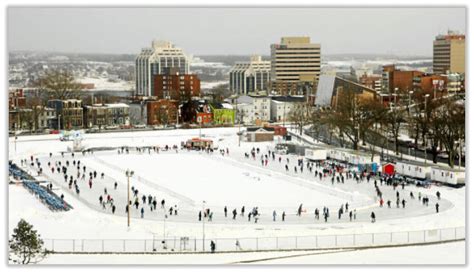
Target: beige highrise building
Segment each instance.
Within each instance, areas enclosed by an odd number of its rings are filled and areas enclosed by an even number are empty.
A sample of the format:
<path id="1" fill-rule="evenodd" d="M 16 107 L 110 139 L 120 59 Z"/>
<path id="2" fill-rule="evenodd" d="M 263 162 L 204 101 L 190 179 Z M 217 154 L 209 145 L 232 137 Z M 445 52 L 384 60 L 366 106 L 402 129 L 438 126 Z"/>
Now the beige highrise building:
<path id="1" fill-rule="evenodd" d="M 465 35 L 456 33 L 452 31 L 448 31 L 448 35 L 438 35 L 433 42 L 433 72 L 436 74 L 447 74 L 447 70 L 451 73 L 465 73 Z"/>
<path id="2" fill-rule="evenodd" d="M 311 42 L 309 37 L 281 37 L 281 44 L 271 44 L 271 77 L 273 84 L 273 89 L 279 93 L 294 94 L 304 83 L 316 84 L 319 78 L 321 67 L 321 48 L 320 44 L 315 44 Z"/>

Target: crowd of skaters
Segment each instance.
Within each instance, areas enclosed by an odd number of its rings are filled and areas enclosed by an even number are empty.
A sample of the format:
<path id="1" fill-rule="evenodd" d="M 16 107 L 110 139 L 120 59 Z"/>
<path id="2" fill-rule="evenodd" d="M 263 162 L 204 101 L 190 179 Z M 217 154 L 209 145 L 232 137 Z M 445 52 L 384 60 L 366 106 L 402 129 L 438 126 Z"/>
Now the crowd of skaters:
<path id="1" fill-rule="evenodd" d="M 305 169 L 312 174 L 314 168 L 314 177 L 320 181 L 324 178 L 330 177 L 331 184 L 340 183 L 344 184 L 347 180 L 352 179 L 358 184 L 365 181 L 368 183 L 374 181 L 375 193 L 381 208 L 385 202 L 383 198 L 383 194 L 379 185 L 391 186 L 396 193 L 395 204 L 396 208 L 400 208 L 405 209 L 408 202 L 405 198 L 400 198 L 399 186 L 404 191 L 406 183 L 395 181 L 394 176 L 387 175 L 379 173 L 377 174 L 365 170 L 358 172 L 347 168 L 347 166 L 336 161 L 326 160 L 327 161 L 304 162 L 303 158 L 298 158 L 295 165 L 291 168 L 289 156 L 284 161 L 281 155 L 275 155 L 275 152 L 268 149 L 265 153 L 259 148 L 252 147 L 249 153 L 245 152 L 244 158 L 256 160 L 260 158 L 262 167 L 268 166 L 270 161 L 278 161 L 278 165 L 284 165 L 284 168 L 287 173 L 292 169 L 296 175 L 303 173 Z M 349 221 L 356 220 L 356 210 L 348 210 L 349 203 L 347 203 L 339 208 L 338 213 L 338 219 L 341 219 L 344 214 L 348 215 Z M 418 192 L 418 198 L 422 205 L 428 206 L 429 202 L 429 196 L 422 197 L 421 192 Z M 322 215 L 326 222 L 329 217 L 329 209 L 325 206 L 322 211 Z M 375 222 L 376 218 L 375 211 L 370 212 L 371 222 Z M 302 210 L 302 205 L 299 205 L 296 215 L 301 216 Z M 387 208 L 392 208 L 392 200 L 387 200 L 386 205 Z M 319 209 L 315 208 L 315 219 L 319 220 Z M 439 203 L 435 203 L 435 212 L 439 214 Z M 272 216 L 274 222 L 277 217 L 277 212 L 273 211 Z M 415 200 L 413 192 L 410 192 L 410 198 Z M 440 193 L 439 190 L 436 194 L 438 200 L 440 200 Z M 282 222 L 285 217 L 285 212 L 282 212 Z"/>
<path id="2" fill-rule="evenodd" d="M 64 183 L 67 183 L 69 190 L 80 196 L 81 190 L 91 190 L 96 187 L 102 187 L 104 183 L 100 183 L 105 179 L 105 172 L 100 173 L 87 167 L 78 159 L 76 159 L 74 152 L 70 153 L 61 152 L 61 160 L 52 160 L 53 154 L 49 153 L 50 160 L 47 162 L 49 173 L 64 176 Z M 134 207 L 140 214 L 142 219 L 145 215 L 145 207 L 149 208 L 151 212 L 156 211 L 158 203 L 156 196 L 142 194 L 140 197 L 138 188 L 132 186 L 131 190 L 134 200 L 130 200 L 129 206 L 125 205 L 125 212 L 128 212 L 129 207 Z M 118 185 L 117 181 L 113 181 L 113 191 L 104 187 L 102 192 L 98 197 L 100 207 L 105 211 L 109 211 L 114 215 L 117 208 L 113 196 L 118 191 Z M 20 159 L 21 166 L 36 167 L 38 175 L 43 174 L 43 169 L 40 160 L 31 155 L 29 161 L 26 159 Z M 171 216 L 178 216 L 178 209 L 177 205 L 171 206 L 165 209 L 165 199 L 162 199 L 160 203 L 163 210 Z M 130 153 L 129 148 L 118 148 L 119 153 Z M 92 155 L 94 151 L 82 151 L 82 156 Z M 47 183 L 46 188 L 51 191 L 53 187 L 52 183 Z M 142 153 L 146 151 L 144 148 L 137 148 L 136 151 Z M 61 194 L 61 199 L 64 199 L 64 194 Z"/>
<path id="3" fill-rule="evenodd" d="M 296 174 L 306 171 L 312 174 L 321 181 L 325 178 L 330 177 L 331 183 L 340 183 L 344 184 L 346 180 L 352 179 L 361 184 L 365 179 L 369 184 L 373 179 L 376 195 L 379 200 L 380 207 L 392 208 L 392 200 L 383 200 L 383 195 L 379 185 L 393 186 L 394 191 L 400 184 L 394 182 L 393 177 L 378 175 L 379 182 L 375 174 L 366 171 L 358 172 L 347 169 L 345 165 L 333 161 L 313 162 L 305 162 L 301 158 L 296 160 L 296 164 L 293 169 Z M 64 175 L 64 180 L 68 185 L 69 189 L 74 189 L 75 193 L 79 195 L 81 190 L 80 186 L 87 176 L 87 188 L 91 189 L 105 177 L 104 173 L 99 174 L 94 170 L 89 171 L 85 165 L 81 165 L 81 161 L 74 158 L 75 154 L 71 152 L 71 158 L 65 158 L 65 153 L 61 152 L 62 160 L 47 163 L 52 173 L 56 172 Z M 125 208 L 126 214 L 130 206 L 140 213 L 141 218 L 145 217 L 146 207 L 152 212 L 157 211 L 158 201 L 156 196 L 142 194 L 140 197 L 138 188 L 132 187 L 133 198 Z M 250 152 L 244 154 L 245 158 L 260 159 L 261 165 L 265 167 L 272 161 L 277 161 L 280 165 L 284 164 L 287 173 L 290 169 L 290 157 L 283 160 L 282 156 L 277 154 L 273 151 L 268 150 L 264 152 L 259 148 L 253 147 Z M 112 193 L 105 188 L 99 198 L 99 203 L 103 210 L 109 210 L 115 215 L 116 207 Z M 161 147 L 136 147 L 135 151 L 140 154 L 147 153 L 157 153 L 161 151 L 178 151 L 178 145 L 165 145 Z M 349 210 L 349 204 L 345 203 L 337 211 L 337 219 L 341 220 L 346 214 L 349 221 L 356 220 L 356 209 Z M 258 207 L 254 207 L 245 214 L 245 206 L 241 206 L 240 213 L 241 217 L 247 216 L 247 221 L 257 223 L 261 216 Z M 318 221 L 321 217 L 326 223 L 330 217 L 329 208 L 324 206 L 321 211 L 315 207 L 314 218 Z M 211 222 L 215 213 L 208 208 L 198 212 L 198 221 L 206 220 Z M 165 200 L 161 199 L 160 204 L 162 209 L 168 212 L 170 216 L 178 216 L 178 211 L 177 205 L 169 206 L 169 209 L 165 209 Z M 43 171 L 40 160 L 31 156 L 29 164 L 34 168 L 35 164 L 40 175 Z M 400 191 L 396 191 L 396 208 L 405 208 L 408 200 L 400 199 Z M 420 191 L 417 198 L 424 205 L 428 206 L 430 199 L 426 196 L 422 197 Z M 131 148 L 127 147 L 121 147 L 117 149 L 117 154 L 130 154 Z M 301 203 L 296 210 L 296 217 L 307 211 Z M 229 155 L 229 148 L 219 149 L 221 156 Z M 279 213 L 275 209 L 271 214 L 273 221 L 277 221 Z M 287 214 L 283 209 L 280 214 L 281 221 L 285 221 Z M 232 211 L 232 219 L 236 220 L 238 212 L 236 207 Z M 375 223 L 375 214 L 372 210 L 370 214 L 371 221 Z M 93 150 L 82 151 L 82 155 L 93 154 Z M 21 165 L 28 165 L 27 159 L 21 159 Z M 224 217 L 227 218 L 228 208 L 224 206 Z M 211 154 L 213 149 L 209 147 L 203 150 Z M 435 203 L 435 207 L 437 214 L 439 211 L 439 203 Z M 115 180 L 113 190 L 117 190 L 118 185 Z M 414 193 L 410 191 L 410 198 L 415 199 Z M 78 169 L 74 177 L 71 169 Z M 440 193 L 437 191 L 437 198 L 440 199 Z M 402 182 L 401 186 L 403 191 L 405 186 Z M 52 189 L 52 184 L 48 184 L 48 188 Z M 53 153 L 49 153 L 50 159 Z"/>

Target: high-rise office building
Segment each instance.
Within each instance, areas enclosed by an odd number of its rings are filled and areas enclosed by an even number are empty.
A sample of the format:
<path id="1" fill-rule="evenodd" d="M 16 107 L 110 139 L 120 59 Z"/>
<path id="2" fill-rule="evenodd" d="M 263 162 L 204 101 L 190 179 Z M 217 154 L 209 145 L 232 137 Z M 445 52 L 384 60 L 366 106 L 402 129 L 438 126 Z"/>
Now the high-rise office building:
<path id="1" fill-rule="evenodd" d="M 152 48 L 146 48 L 142 49 L 141 53 L 137 56 L 136 61 L 135 74 L 136 72 L 136 90 L 134 94 L 144 96 L 152 96 L 153 92 L 154 76 L 164 74 L 167 69 L 174 68 L 178 69 L 180 74 L 189 74 L 189 61 L 187 56 L 183 53 L 182 49 L 176 47 L 168 41 L 158 41 L 156 40 L 152 42 Z"/>
<path id="2" fill-rule="evenodd" d="M 291 89 L 296 89 L 301 82 L 311 83 L 317 83 L 320 74 L 321 66 L 321 48 L 320 44 L 315 44 L 311 42 L 309 37 L 281 37 L 281 44 L 271 44 L 271 79 L 274 85 L 274 90 L 280 93 L 293 93 Z M 276 89 L 282 89 L 283 87 L 290 90 L 275 90 Z"/>
<path id="3" fill-rule="evenodd" d="M 252 56 L 250 62 L 237 62 L 233 67 L 229 73 L 230 83 L 230 89 L 233 93 L 240 94 L 247 94 L 251 92 L 267 90 L 270 79 L 270 61 L 266 61 L 262 60 L 261 56 Z"/>
<path id="4" fill-rule="evenodd" d="M 465 35 L 457 33 L 452 31 L 448 31 L 447 35 L 438 35 L 433 42 L 433 72 L 436 74 L 441 74 L 454 73 L 465 73 Z"/>

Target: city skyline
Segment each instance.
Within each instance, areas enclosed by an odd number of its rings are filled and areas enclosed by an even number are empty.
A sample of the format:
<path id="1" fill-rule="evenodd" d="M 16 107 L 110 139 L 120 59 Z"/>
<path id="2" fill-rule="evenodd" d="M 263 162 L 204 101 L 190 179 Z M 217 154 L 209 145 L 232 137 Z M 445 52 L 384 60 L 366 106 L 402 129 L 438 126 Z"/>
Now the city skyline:
<path id="1" fill-rule="evenodd" d="M 270 55 L 270 45 L 278 42 L 281 36 L 309 36 L 313 42 L 321 44 L 322 55 L 343 54 L 382 54 L 414 56 L 432 56 L 432 42 L 436 35 L 446 33 L 448 29 L 465 33 L 466 9 L 457 7 L 423 8 L 277 8 L 262 7 L 242 8 L 169 8 L 162 7 L 148 8 L 64 8 L 10 7 L 7 12 L 8 51 L 40 51 L 78 53 L 138 54 L 142 48 L 150 46 L 151 41 L 155 39 L 171 41 L 188 54 L 199 55 L 246 55 L 253 54 Z M 130 18 L 122 21 L 116 18 Z M 282 22 L 281 17 L 289 19 Z"/>

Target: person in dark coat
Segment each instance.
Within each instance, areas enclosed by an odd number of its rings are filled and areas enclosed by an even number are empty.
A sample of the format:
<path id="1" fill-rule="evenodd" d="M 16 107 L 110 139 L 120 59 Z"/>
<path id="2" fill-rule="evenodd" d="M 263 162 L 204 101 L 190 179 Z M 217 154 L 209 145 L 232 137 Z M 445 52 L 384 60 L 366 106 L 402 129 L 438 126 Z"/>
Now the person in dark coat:
<path id="1" fill-rule="evenodd" d="M 210 245 L 211 249 L 211 253 L 214 253 L 216 248 L 216 245 L 214 241 L 212 239 Z"/>

